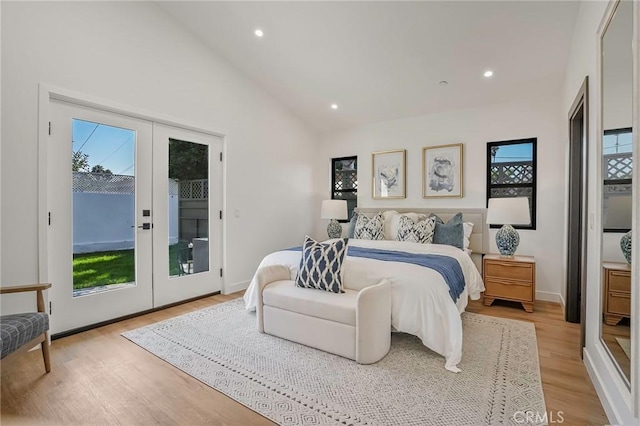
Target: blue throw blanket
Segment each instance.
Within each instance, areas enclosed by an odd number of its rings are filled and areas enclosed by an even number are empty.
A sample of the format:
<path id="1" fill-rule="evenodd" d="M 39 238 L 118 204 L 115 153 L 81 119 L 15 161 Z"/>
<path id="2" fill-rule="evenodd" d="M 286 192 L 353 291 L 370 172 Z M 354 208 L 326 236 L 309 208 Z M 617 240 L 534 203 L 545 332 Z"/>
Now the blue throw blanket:
<path id="1" fill-rule="evenodd" d="M 455 304 L 465 287 L 465 281 L 463 272 L 461 266 L 455 258 L 443 255 L 412 253 L 390 250 L 374 249 L 348 246 L 347 256 L 360 257 L 386 261 L 392 261 L 413 264 L 432 269 L 439 273 L 443 277 L 449 288 L 449 293 Z M 303 247 L 293 247 L 286 250 L 289 251 L 301 251 Z"/>

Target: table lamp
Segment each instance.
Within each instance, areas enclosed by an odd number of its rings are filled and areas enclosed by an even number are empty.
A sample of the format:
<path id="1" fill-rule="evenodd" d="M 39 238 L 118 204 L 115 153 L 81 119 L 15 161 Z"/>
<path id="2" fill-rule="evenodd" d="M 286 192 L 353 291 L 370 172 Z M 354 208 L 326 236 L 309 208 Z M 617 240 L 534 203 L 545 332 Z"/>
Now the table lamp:
<path id="1" fill-rule="evenodd" d="M 321 219 L 331 219 L 327 227 L 327 231 L 329 238 L 340 238 L 342 234 L 342 227 L 337 220 L 345 220 L 348 218 L 347 211 L 347 200 L 323 200 L 321 208 Z"/>
<path id="2" fill-rule="evenodd" d="M 502 224 L 496 235 L 496 243 L 501 256 L 506 257 L 512 257 L 516 251 L 520 241 L 518 232 L 511 225 L 529 225 L 531 221 L 529 206 L 529 199 L 526 197 L 517 197 L 513 198 L 489 198 L 486 222 L 489 224 Z"/>

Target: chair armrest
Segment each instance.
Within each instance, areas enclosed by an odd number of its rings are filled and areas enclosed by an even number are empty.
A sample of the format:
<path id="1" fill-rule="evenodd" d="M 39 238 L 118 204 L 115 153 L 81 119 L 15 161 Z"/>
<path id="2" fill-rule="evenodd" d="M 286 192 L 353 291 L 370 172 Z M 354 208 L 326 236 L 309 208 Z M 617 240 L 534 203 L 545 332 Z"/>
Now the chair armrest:
<path id="1" fill-rule="evenodd" d="M 376 362 L 382 358 L 388 351 L 390 346 L 391 324 L 391 285 L 388 279 L 383 279 L 378 284 L 362 289 L 357 296 L 356 319 L 356 362 L 363 364 L 368 364 Z"/>
<path id="2" fill-rule="evenodd" d="M 42 284 L 23 285 L 17 286 L 12 286 L 0 287 L 0 294 L 5 294 L 22 292 L 33 291 L 40 291 L 48 289 L 51 287 L 51 283 L 44 283 Z"/>
<path id="3" fill-rule="evenodd" d="M 6 294 L 33 291 L 37 291 L 37 312 L 46 312 L 43 294 L 43 291 L 51 287 L 51 283 L 43 283 L 41 284 L 37 284 L 17 286 L 0 287 L 0 294 Z"/>
<path id="4" fill-rule="evenodd" d="M 263 291 L 266 286 L 272 282 L 291 279 L 291 275 L 289 267 L 284 265 L 269 265 L 261 268 L 256 272 L 257 292 L 256 312 L 257 326 L 259 332 L 264 332 L 263 309 Z"/>

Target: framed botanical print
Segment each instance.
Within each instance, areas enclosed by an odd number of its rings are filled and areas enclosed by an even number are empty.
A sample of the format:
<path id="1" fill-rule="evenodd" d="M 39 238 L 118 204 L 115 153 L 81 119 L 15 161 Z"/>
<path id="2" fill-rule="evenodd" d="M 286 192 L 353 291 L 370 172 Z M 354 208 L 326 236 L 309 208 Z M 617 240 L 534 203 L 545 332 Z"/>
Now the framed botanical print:
<path id="1" fill-rule="evenodd" d="M 375 199 L 397 199 L 406 197 L 406 150 L 393 150 L 389 151 L 372 152 L 372 197 Z"/>
<path id="2" fill-rule="evenodd" d="M 463 197 L 463 144 L 455 144 L 425 147 L 423 149 L 423 198 L 459 197 Z"/>

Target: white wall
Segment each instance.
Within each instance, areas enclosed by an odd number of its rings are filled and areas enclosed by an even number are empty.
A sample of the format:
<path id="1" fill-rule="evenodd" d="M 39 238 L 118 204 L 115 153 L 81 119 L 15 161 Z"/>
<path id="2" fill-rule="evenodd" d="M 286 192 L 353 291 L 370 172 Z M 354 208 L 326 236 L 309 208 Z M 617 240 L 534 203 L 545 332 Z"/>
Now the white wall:
<path id="1" fill-rule="evenodd" d="M 0 243 L 2 240 L 2 225 L 1 227 L 2 219 L 2 172 L 1 174 L 2 166 L 2 162 L 1 149 L 2 145 L 1 141 L 2 127 L 2 76 L 2 54 L 0 54 Z M 2 244 L 0 244 L 0 284 L 2 284 L 2 247 L 1 249 Z M 0 37 L 2 33 L 2 2 L 0 2 Z M 0 50 L 1 53 L 1 47 Z"/>
<path id="2" fill-rule="evenodd" d="M 622 15 L 618 15 L 615 24 L 610 27 L 603 41 L 603 96 L 602 101 L 604 106 L 603 111 L 603 122 L 605 130 L 632 127 L 632 80 L 633 65 L 630 38 L 632 31 L 632 20 L 628 14 L 625 20 Z M 628 9 L 619 13 L 630 13 L 631 5 L 628 1 L 625 5 Z"/>
<path id="3" fill-rule="evenodd" d="M 2 2 L 2 121 L 7 124 L 2 128 L 2 262 L 13 266 L 2 271 L 1 281 L 6 284 L 30 283 L 38 281 L 37 186 L 38 166 L 37 162 L 38 84 L 45 83 L 224 133 L 226 162 L 226 259 L 225 285 L 232 288 L 239 288 L 249 280 L 264 255 L 278 248 L 292 246 L 313 228 L 312 189 L 317 136 L 291 113 L 152 4 L 143 2 Z M 241 213 L 238 219 L 232 213 L 237 209 Z"/>
<path id="4" fill-rule="evenodd" d="M 596 83 L 597 29 L 607 4 L 605 1 L 582 2 L 579 13 L 577 18 L 562 91 L 562 107 L 561 112 L 568 117 L 569 110 L 585 78 L 589 76 L 589 114 L 588 118 L 589 132 L 589 146 L 588 159 L 589 163 L 587 200 L 589 204 L 587 209 L 592 223 L 595 212 L 594 201 L 596 196 L 595 189 L 596 179 L 594 170 L 600 163 L 602 154 L 596 148 Z M 595 229 L 589 228 L 587 236 L 587 241 L 589 257 L 593 257 L 594 251 L 593 240 L 595 236 Z M 588 277 L 599 273 L 599 266 L 588 262 Z M 568 126 L 562 126 L 563 139 L 568 140 Z M 607 244 L 607 252 L 612 245 Z M 566 166 L 568 174 L 568 162 Z M 590 298 L 591 294 L 586 295 Z"/>
<path id="5" fill-rule="evenodd" d="M 134 247 L 135 223 L 135 209 L 134 194 L 117 194 L 73 192 L 73 253 L 83 253 L 99 251 L 129 249 Z"/>
<path id="6" fill-rule="evenodd" d="M 602 260 L 610 262 L 619 262 L 626 263 L 626 260 L 622 252 L 620 245 L 620 240 L 625 233 L 603 233 L 602 246 Z"/>
<path id="7" fill-rule="evenodd" d="M 324 135 L 319 156 L 319 176 L 317 191 L 319 197 L 328 197 L 330 193 L 330 158 L 358 154 L 358 206 L 387 208 L 391 207 L 477 208 L 486 208 L 486 142 L 536 137 L 538 141 L 537 230 L 520 230 L 521 241 L 518 254 L 535 256 L 537 261 L 537 298 L 558 301 L 564 285 L 562 262 L 564 227 L 565 172 L 565 143 L 560 137 L 559 103 L 558 88 L 551 87 L 535 99 L 403 119 L 372 124 L 348 131 Z M 457 199 L 422 199 L 422 147 L 464 142 L 464 197 Z M 407 149 L 407 198 L 403 200 L 372 200 L 371 195 L 371 152 L 391 149 Z M 326 221 L 316 221 L 316 235 L 326 236 Z M 496 253 L 495 230 L 491 230 L 491 251 Z"/>
<path id="8" fill-rule="evenodd" d="M 596 191 L 600 185 L 595 175 L 595 171 L 601 164 L 601 153 L 596 145 L 599 136 L 596 131 L 597 105 L 597 47 L 598 43 L 597 32 L 608 2 L 600 1 L 583 1 L 581 5 L 579 15 L 577 20 L 562 92 L 562 113 L 567 114 L 585 77 L 589 75 L 589 141 L 588 214 L 592 224 L 597 214 L 601 214 L 596 203 Z M 588 252 L 587 267 L 586 321 L 586 339 L 585 362 L 591 378 L 612 424 L 639 424 L 638 420 L 633 420 L 631 413 L 625 404 L 629 397 L 624 395 L 624 385 L 620 386 L 619 376 L 608 356 L 602 349 L 599 334 L 601 319 L 600 301 L 601 297 L 601 272 L 599 240 L 602 230 L 594 226 L 590 226 L 587 233 L 587 248 Z M 612 253 L 613 234 L 604 234 L 604 249 Z M 568 130 L 563 126 L 563 139 L 568 139 Z"/>

